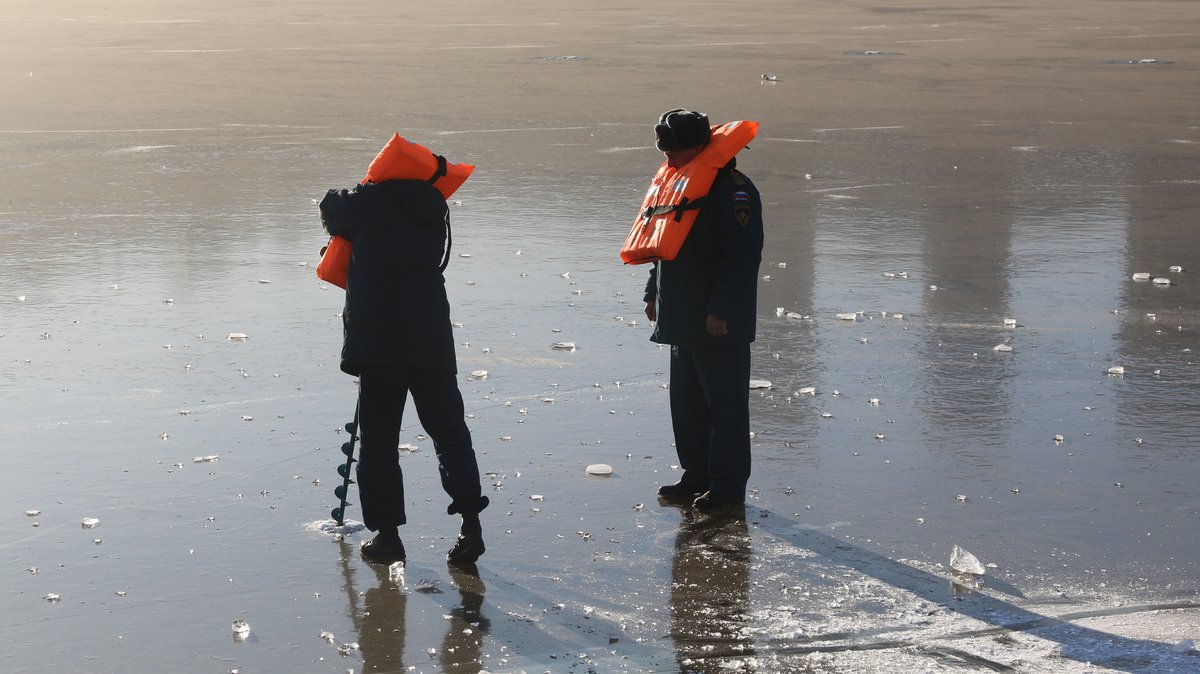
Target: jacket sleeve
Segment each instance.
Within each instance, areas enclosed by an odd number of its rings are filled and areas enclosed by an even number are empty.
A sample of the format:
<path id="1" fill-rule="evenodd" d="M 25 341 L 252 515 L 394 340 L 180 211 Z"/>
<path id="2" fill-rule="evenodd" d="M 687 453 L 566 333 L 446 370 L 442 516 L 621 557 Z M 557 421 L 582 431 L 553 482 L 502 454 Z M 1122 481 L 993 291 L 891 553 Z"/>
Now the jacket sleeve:
<path id="1" fill-rule="evenodd" d="M 355 228 L 360 219 L 354 216 L 361 198 L 357 188 L 353 190 L 340 189 L 342 190 L 329 189 L 319 205 L 319 209 L 323 227 L 331 235 L 340 236 L 347 239 L 352 239 Z"/>
<path id="2" fill-rule="evenodd" d="M 723 174 L 719 190 L 715 192 L 717 213 L 719 252 L 715 282 L 707 304 L 708 313 L 728 321 L 737 316 L 739 307 L 754 301 L 757 290 L 757 279 L 763 244 L 763 229 L 761 204 L 757 190 L 745 179 L 741 185 Z"/>
<path id="3" fill-rule="evenodd" d="M 657 296 L 657 280 L 658 262 L 653 262 L 650 266 L 648 279 L 644 291 L 643 302 L 647 303 L 655 301 Z"/>

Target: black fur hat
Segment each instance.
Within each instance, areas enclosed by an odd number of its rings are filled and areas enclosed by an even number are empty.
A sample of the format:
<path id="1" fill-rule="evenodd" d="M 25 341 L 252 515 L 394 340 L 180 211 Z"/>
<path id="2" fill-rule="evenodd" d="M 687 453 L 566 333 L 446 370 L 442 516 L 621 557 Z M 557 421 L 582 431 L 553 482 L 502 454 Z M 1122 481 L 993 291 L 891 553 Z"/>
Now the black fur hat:
<path id="1" fill-rule="evenodd" d="M 661 116 L 658 124 L 654 127 L 656 136 L 656 147 L 661 151 L 679 151 L 702 146 L 709 142 L 711 131 L 707 115 L 699 112 L 690 111 L 683 109 L 675 109 L 665 113 Z"/>

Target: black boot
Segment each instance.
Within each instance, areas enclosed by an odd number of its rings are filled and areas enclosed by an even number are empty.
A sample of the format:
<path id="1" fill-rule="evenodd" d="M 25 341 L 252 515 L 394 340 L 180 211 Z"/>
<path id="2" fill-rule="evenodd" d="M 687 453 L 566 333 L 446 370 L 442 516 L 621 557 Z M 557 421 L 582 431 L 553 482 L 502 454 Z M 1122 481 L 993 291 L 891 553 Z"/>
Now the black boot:
<path id="1" fill-rule="evenodd" d="M 474 564 L 485 551 L 481 525 L 478 513 L 462 513 L 463 521 L 460 534 L 455 545 L 446 557 L 451 564 L 462 565 Z"/>
<path id="2" fill-rule="evenodd" d="M 685 479 L 681 479 L 679 482 L 660 486 L 657 494 L 665 500 L 683 503 L 692 503 L 696 497 L 708 491 L 708 481 L 702 482 Z"/>
<path id="3" fill-rule="evenodd" d="M 360 547 L 360 551 L 363 558 L 368 561 L 388 564 L 406 560 L 406 552 L 396 527 L 384 528 L 380 529 L 377 534 L 372 540 L 363 542 Z"/>

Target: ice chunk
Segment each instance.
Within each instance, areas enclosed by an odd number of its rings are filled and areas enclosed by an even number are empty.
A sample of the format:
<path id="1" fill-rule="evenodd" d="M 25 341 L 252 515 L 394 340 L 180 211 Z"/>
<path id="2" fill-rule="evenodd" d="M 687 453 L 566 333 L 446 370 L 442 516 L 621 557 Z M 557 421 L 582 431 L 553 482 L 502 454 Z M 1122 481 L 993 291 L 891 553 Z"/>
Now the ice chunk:
<path id="1" fill-rule="evenodd" d="M 951 568 L 956 572 L 974 575 L 984 575 L 986 570 L 976 557 L 971 553 L 963 549 L 959 545 L 954 545 L 952 552 L 950 564 Z"/>
<path id="2" fill-rule="evenodd" d="M 995 352 L 1011 352 L 1013 349 L 1011 345 L 1007 344 L 999 344 L 992 348 Z"/>
<path id="3" fill-rule="evenodd" d="M 1132 280 L 1137 281 L 1146 281 L 1150 280 L 1150 274 L 1146 272 L 1137 272 L 1132 275 Z"/>
<path id="4" fill-rule="evenodd" d="M 250 634 L 250 626 L 247 621 L 240 619 L 236 619 L 232 624 L 232 630 L 236 639 L 241 640 L 245 639 Z"/>
<path id="5" fill-rule="evenodd" d="M 1113 366 L 1107 369 L 1107 374 L 1115 376 L 1122 376 L 1125 372 L 1125 368 L 1122 366 Z"/>
<path id="6" fill-rule="evenodd" d="M 1156 277 L 1152 279 L 1152 283 L 1156 285 L 1171 285 L 1172 281 L 1168 278 L 1162 277 Z"/>
<path id="7" fill-rule="evenodd" d="M 391 564 L 388 568 L 389 581 L 404 586 L 405 572 L 406 565 L 402 560 Z"/>
<path id="8" fill-rule="evenodd" d="M 1182 267 L 1178 265 L 1174 265 L 1170 267 L 1169 268 L 1169 272 L 1175 273 L 1179 273 L 1183 271 Z"/>
<path id="9" fill-rule="evenodd" d="M 472 378 L 481 380 L 486 379 L 488 375 L 488 371 L 480 369 L 481 370 L 475 370 L 470 373 Z"/>
<path id="10" fill-rule="evenodd" d="M 568 351 L 572 351 L 576 350 L 576 346 L 574 342 L 554 342 L 551 347 L 555 350 Z"/>
<path id="11" fill-rule="evenodd" d="M 82 521 L 82 527 L 88 529 L 96 527 L 101 522 L 96 518 L 84 518 Z"/>
<path id="12" fill-rule="evenodd" d="M 1016 319 L 1010 318 L 1004 318 L 1003 323 L 1004 327 L 1009 328 L 1016 327 Z"/>
<path id="13" fill-rule="evenodd" d="M 798 389 L 795 394 L 795 395 L 799 396 L 804 395 L 811 396 L 815 395 L 816 391 L 815 386 L 808 386 Z"/>
<path id="14" fill-rule="evenodd" d="M 611 475 L 613 471 L 612 466 L 603 463 L 602 463 L 588 465 L 585 470 L 587 474 L 592 475 L 604 476 Z"/>
<path id="15" fill-rule="evenodd" d="M 248 335 L 246 333 L 238 332 L 230 332 L 227 338 L 230 341 L 245 341 L 248 339 Z"/>
<path id="16" fill-rule="evenodd" d="M 857 313 L 848 312 L 835 314 L 838 320 L 855 321 L 857 317 Z"/>
<path id="17" fill-rule="evenodd" d="M 749 389 L 769 389 L 773 386 L 771 382 L 767 380 L 762 380 L 751 379 L 749 382 Z"/>
<path id="18" fill-rule="evenodd" d="M 193 463 L 204 463 L 217 461 L 219 459 L 219 455 L 208 455 L 202 456 L 193 457 Z"/>
<path id="19" fill-rule="evenodd" d="M 34 509 L 36 510 L 29 510 L 25 511 L 25 515 L 28 517 L 35 517 L 42 513 L 40 512 L 42 511 Z"/>

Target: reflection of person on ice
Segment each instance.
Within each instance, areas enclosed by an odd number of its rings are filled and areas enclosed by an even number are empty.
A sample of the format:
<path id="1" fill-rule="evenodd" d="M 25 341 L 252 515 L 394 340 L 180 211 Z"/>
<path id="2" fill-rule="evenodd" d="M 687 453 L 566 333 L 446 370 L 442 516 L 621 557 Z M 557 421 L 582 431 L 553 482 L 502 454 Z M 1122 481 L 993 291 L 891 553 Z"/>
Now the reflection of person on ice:
<path id="1" fill-rule="evenodd" d="M 329 234 L 351 239 L 352 247 L 343 317 L 344 339 L 340 369 L 359 378 L 359 417 L 360 457 L 356 473 L 365 526 L 378 535 L 362 544 L 362 556 L 369 561 L 394 562 L 406 559 L 398 527 L 406 523 L 403 477 L 399 461 L 399 440 L 403 411 L 410 393 L 420 422 L 435 446 L 443 488 L 452 499 L 447 513 L 462 515 L 461 534 L 447 558 L 454 563 L 473 564 L 484 551 L 479 514 L 489 503 L 481 493 L 480 475 L 456 379 L 457 365 L 443 274 L 449 219 L 445 197 L 425 180 L 388 180 L 378 183 L 366 182 L 350 190 L 330 190 L 320 203 L 321 220 Z"/>
<path id="2" fill-rule="evenodd" d="M 704 512 L 743 505 L 751 467 L 749 412 L 750 343 L 755 340 L 757 279 L 763 242 L 763 228 L 760 195 L 751 181 L 737 169 L 733 156 L 743 144 L 730 145 L 726 135 L 717 136 L 704 114 L 678 109 L 664 113 L 655 128 L 657 148 L 665 155 L 667 168 L 684 171 L 690 162 L 699 162 L 690 180 L 694 182 L 717 151 L 728 152 L 729 160 L 710 167 L 716 174 L 706 195 L 698 195 L 699 212 L 674 259 L 658 259 L 651 269 L 644 296 L 646 316 L 656 323 L 651 340 L 670 345 L 670 405 L 676 448 L 683 474 L 677 483 L 660 486 L 658 493 L 663 499 L 687 503 Z M 662 189 L 685 190 L 689 179 L 678 179 Z M 744 122 L 720 127 L 722 132 Z"/>

